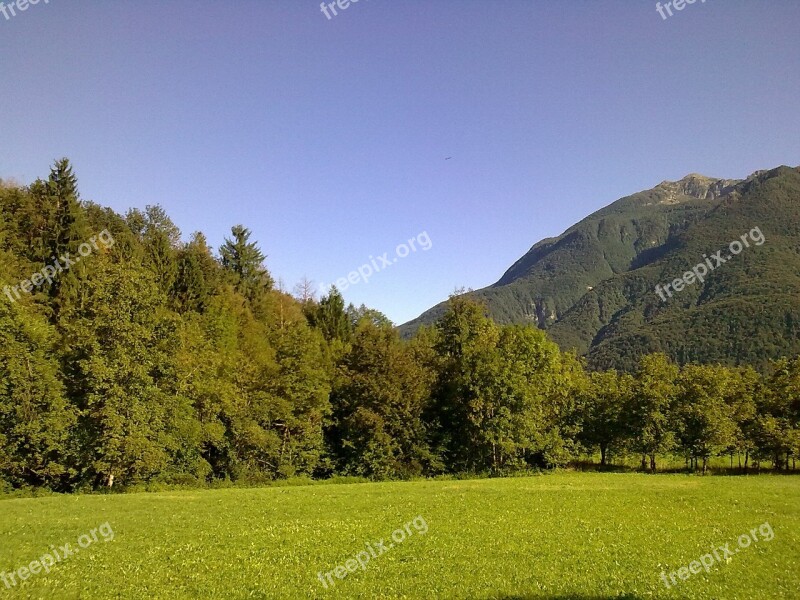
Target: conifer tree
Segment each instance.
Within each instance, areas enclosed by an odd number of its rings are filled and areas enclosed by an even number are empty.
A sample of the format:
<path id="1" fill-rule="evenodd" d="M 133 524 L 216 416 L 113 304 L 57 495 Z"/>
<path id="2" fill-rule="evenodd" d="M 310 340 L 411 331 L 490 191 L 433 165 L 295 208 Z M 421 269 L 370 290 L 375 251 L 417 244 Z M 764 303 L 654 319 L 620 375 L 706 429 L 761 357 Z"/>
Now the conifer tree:
<path id="1" fill-rule="evenodd" d="M 263 264 L 266 258 L 255 242 L 249 242 L 253 232 L 241 225 L 236 225 L 231 230 L 232 238 L 225 238 L 225 242 L 220 249 L 222 266 L 232 275 L 234 284 L 237 290 L 250 300 L 260 293 L 272 289 L 274 282 Z"/>

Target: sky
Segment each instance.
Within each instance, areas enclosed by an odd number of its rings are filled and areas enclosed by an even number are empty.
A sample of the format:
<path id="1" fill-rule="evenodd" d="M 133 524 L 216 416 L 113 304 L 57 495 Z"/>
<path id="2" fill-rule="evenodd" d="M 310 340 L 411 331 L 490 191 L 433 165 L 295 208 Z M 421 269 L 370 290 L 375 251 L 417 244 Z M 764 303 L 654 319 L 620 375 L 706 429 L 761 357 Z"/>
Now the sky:
<path id="1" fill-rule="evenodd" d="M 399 325 L 463 287 L 477 289 L 493 283 L 538 240 L 558 234 L 587 215 L 621 197 L 694 172 L 721 178 L 743 178 L 757 170 L 800 163 L 800 3 L 795 0 L 699 0 L 663 18 L 651 0 L 361 0 L 326 16 L 317 0 L 213 0 L 44 0 L 0 19 L 0 175 L 25 184 L 47 175 L 54 160 L 66 155 L 73 163 L 82 197 L 121 212 L 160 203 L 187 238 L 201 230 L 216 249 L 237 223 L 250 228 L 267 258 L 266 267 L 290 292 L 303 277 L 328 285 L 369 263 L 373 274 L 346 285 L 345 300 L 379 309 Z"/>

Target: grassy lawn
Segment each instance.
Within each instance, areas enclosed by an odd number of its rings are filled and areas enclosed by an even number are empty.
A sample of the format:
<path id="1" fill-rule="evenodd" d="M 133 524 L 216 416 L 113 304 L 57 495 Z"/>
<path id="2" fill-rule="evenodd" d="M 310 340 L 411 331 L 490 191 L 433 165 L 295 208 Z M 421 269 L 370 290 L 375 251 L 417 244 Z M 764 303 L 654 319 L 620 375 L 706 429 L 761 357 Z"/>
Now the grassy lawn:
<path id="1" fill-rule="evenodd" d="M 529 478 L 211 490 L 144 494 L 6 499 L 0 501 L 0 572 L 10 572 L 69 542 L 76 548 L 78 538 L 108 521 L 114 533 L 112 542 L 102 537 L 61 562 L 8 590 L 0 580 L 0 598 L 428 598 L 518 599 L 537 598 L 681 598 L 741 600 L 800 597 L 800 478 L 791 476 L 709 477 L 674 475 L 559 473 Z M 726 543 L 737 549 L 737 538 L 768 521 L 775 538 L 758 542 L 667 590 L 660 577 L 662 571 L 675 571 Z M 325 590 L 317 574 L 331 571 L 356 555 L 381 539 L 395 546 L 352 573 Z M 402 542 L 393 543 L 391 534 L 421 516 L 428 530 L 410 525 Z"/>

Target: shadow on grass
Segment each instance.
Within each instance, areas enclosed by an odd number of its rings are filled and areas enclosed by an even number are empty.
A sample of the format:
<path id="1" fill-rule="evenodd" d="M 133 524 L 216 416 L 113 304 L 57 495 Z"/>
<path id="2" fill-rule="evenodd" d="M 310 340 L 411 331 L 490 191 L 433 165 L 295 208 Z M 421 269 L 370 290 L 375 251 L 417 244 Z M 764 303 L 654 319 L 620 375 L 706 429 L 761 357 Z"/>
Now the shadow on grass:
<path id="1" fill-rule="evenodd" d="M 591 461 L 575 461 L 570 464 L 570 468 L 579 472 L 618 473 L 639 473 L 655 475 L 664 474 L 681 474 L 699 476 L 724 476 L 733 477 L 763 475 L 800 475 L 800 471 L 793 468 L 779 470 L 769 467 L 730 467 L 716 465 L 707 469 L 707 473 L 703 474 L 701 469 L 691 469 L 684 466 L 677 466 L 659 467 L 655 473 L 647 469 L 643 469 L 639 466 L 616 464 L 601 465 Z"/>
<path id="2" fill-rule="evenodd" d="M 570 467 L 577 471 L 584 472 L 597 472 L 630 473 L 639 472 L 638 468 L 627 465 L 613 464 L 599 465 L 601 464 L 589 461 L 575 461 L 570 464 Z"/>

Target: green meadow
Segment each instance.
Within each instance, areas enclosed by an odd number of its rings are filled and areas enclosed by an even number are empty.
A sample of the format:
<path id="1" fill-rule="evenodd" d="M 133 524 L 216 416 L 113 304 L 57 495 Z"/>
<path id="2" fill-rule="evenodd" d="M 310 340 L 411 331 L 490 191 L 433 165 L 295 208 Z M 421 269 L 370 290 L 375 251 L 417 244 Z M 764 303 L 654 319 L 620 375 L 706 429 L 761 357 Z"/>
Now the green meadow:
<path id="1" fill-rule="evenodd" d="M 561 472 L 527 478 L 401 482 L 97 495 L 54 496 L 0 500 L 0 569 L 5 575 L 70 542 L 76 548 L 78 538 L 107 522 L 114 536 L 108 542 L 102 537 L 51 567 L 10 588 L 0 582 L 0 598 L 400 598 L 541 599 L 672 598 L 743 600 L 800 597 L 800 478 L 771 475 L 741 477 Z M 726 543 L 736 548 L 738 537 L 767 522 L 775 537 L 759 542 L 667 589 L 659 575 L 677 570 Z M 340 566 L 383 539 L 385 551 L 325 589 L 318 575 Z M 407 527 L 400 544 L 391 542 L 391 534 L 416 519 L 426 527 Z"/>

